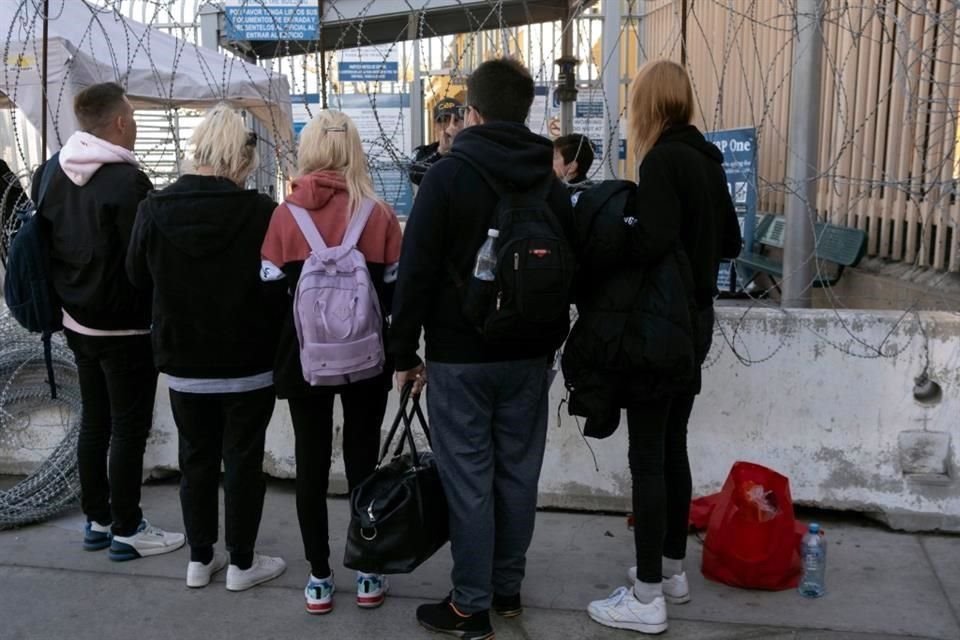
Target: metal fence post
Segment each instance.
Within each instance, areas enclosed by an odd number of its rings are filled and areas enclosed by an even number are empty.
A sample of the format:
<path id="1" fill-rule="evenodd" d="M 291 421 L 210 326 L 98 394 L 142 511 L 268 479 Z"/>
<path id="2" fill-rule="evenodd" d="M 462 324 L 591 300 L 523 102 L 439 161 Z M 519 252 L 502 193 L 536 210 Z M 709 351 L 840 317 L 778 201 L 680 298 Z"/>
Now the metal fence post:
<path id="1" fill-rule="evenodd" d="M 811 306 L 811 289 L 816 263 L 814 229 L 816 218 L 816 179 L 819 172 L 818 155 L 823 37 L 822 28 L 823 0 L 796 0 L 795 31 L 788 138 L 785 214 L 786 226 L 783 256 L 782 307 L 807 308 Z"/>
<path id="2" fill-rule="evenodd" d="M 602 38 L 602 81 L 606 107 L 604 124 L 603 157 L 603 179 L 614 179 L 618 177 L 619 154 L 619 128 L 621 81 L 620 54 L 620 39 L 622 12 L 621 0 L 604 0 Z"/>

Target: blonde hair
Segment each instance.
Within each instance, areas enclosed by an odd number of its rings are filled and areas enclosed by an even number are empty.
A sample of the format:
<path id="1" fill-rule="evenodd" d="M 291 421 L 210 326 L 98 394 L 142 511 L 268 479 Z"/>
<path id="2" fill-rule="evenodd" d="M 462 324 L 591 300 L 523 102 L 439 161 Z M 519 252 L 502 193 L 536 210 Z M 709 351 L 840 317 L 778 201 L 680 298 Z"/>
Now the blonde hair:
<path id="1" fill-rule="evenodd" d="M 243 117 L 228 105 L 221 103 L 212 108 L 195 130 L 190 141 L 193 148 L 193 162 L 194 168 L 203 166 L 211 169 L 214 175 L 226 178 L 238 183 L 243 183 L 249 175 L 257 166 L 259 160 L 256 147 L 256 136 L 246 128 Z"/>
<path id="2" fill-rule="evenodd" d="M 301 175 L 324 170 L 340 172 L 344 178 L 349 196 L 348 205 L 351 216 L 363 198 L 369 198 L 379 202 L 368 170 L 366 158 L 358 131 L 354 122 L 344 113 L 332 110 L 320 110 L 301 132 L 298 153 L 298 168 Z"/>
<path id="3" fill-rule="evenodd" d="M 637 161 L 641 162 L 665 130 L 670 126 L 690 124 L 694 114 L 694 105 L 692 87 L 688 76 L 683 66 L 668 60 L 658 60 L 647 63 L 640 69 L 630 85 L 628 107 L 629 133 L 630 145 L 637 157 Z"/>

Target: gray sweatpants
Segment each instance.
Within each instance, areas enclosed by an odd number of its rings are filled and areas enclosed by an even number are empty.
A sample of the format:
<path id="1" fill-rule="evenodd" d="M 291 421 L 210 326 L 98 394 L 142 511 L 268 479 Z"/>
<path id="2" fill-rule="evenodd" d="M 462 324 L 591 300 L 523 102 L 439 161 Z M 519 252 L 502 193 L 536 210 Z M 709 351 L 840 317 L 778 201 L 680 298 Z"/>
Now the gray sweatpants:
<path id="1" fill-rule="evenodd" d="M 525 572 L 526 554 L 534 530 L 538 483 L 544 453 L 548 412 L 548 363 L 546 357 L 533 360 L 475 364 L 448 364 L 433 362 L 427 364 L 429 379 L 427 398 L 433 446 L 449 507 L 449 519 L 453 566 L 453 601 L 462 612 L 469 613 L 489 609 L 493 593 L 509 596 L 519 593 Z"/>

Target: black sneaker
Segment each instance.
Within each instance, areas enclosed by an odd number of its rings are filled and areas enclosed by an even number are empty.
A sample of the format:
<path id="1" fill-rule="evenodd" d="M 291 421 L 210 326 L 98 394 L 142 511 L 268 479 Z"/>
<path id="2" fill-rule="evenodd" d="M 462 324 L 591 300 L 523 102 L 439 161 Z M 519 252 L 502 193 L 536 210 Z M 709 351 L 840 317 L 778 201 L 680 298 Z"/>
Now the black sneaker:
<path id="1" fill-rule="evenodd" d="M 452 602 L 446 601 L 436 604 L 428 604 L 419 606 L 416 613 L 417 620 L 424 627 L 429 630 L 469 640 L 492 640 L 495 636 L 489 617 L 489 611 L 482 611 L 467 615 L 462 615 Z"/>
<path id="2" fill-rule="evenodd" d="M 503 596 L 498 594 L 494 594 L 492 602 L 492 607 L 497 614 L 505 618 L 511 618 L 521 615 L 523 611 L 520 594 L 510 596 Z"/>

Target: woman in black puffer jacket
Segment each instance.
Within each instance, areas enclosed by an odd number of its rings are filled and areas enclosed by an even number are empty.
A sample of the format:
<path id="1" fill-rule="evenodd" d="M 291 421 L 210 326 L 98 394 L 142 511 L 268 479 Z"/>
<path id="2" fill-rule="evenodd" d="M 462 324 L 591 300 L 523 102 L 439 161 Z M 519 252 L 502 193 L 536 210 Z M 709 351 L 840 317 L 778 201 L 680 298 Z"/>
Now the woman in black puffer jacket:
<path id="1" fill-rule="evenodd" d="M 599 624 L 658 634 L 667 629 L 666 600 L 678 604 L 689 600 L 687 581 L 682 569 L 692 484 L 686 446 L 687 424 L 700 383 L 700 368 L 709 350 L 713 327 L 713 302 L 720 259 L 736 257 L 741 245 L 739 226 L 722 166 L 722 155 L 692 124 L 693 94 L 685 69 L 670 61 L 656 61 L 642 68 L 631 85 L 629 100 L 630 139 L 641 165 L 635 190 L 628 181 L 601 185 L 583 194 L 577 208 L 582 271 L 578 300 L 579 317 L 564 352 L 564 375 L 571 392 L 571 412 L 588 417 L 587 434 L 605 438 L 617 428 L 621 408 L 627 408 L 637 568 L 630 570 L 632 588 L 620 588 L 607 599 L 591 603 L 587 612 Z"/>

